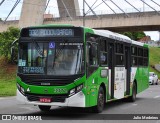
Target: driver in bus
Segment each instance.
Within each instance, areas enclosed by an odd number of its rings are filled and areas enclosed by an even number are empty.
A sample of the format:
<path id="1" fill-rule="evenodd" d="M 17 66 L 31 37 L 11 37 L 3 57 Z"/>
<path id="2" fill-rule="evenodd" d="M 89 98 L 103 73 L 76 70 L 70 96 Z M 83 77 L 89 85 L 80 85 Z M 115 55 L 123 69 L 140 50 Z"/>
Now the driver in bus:
<path id="1" fill-rule="evenodd" d="M 44 50 L 44 52 L 43 56 L 38 56 L 36 59 L 36 66 L 39 67 L 45 67 L 46 60 L 47 54 L 47 50 Z"/>
<path id="2" fill-rule="evenodd" d="M 59 68 L 60 67 L 60 63 L 61 65 L 63 61 L 63 56 L 61 54 L 60 56 L 56 58 L 54 64 L 53 62 L 54 66 L 54 67 Z"/>
<path id="3" fill-rule="evenodd" d="M 101 64 L 105 63 L 106 59 L 106 55 L 105 57 L 104 53 L 101 52 Z"/>

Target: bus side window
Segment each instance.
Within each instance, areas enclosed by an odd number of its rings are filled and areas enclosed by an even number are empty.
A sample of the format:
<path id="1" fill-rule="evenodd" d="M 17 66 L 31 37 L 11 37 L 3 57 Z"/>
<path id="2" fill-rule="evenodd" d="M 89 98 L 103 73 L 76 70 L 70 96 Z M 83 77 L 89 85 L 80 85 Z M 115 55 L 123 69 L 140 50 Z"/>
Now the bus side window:
<path id="1" fill-rule="evenodd" d="M 107 61 L 108 60 L 107 57 L 107 49 L 108 51 L 107 47 L 107 43 L 106 39 L 102 39 L 100 42 L 100 62 L 101 66 L 106 66 L 108 64 Z"/>
<path id="2" fill-rule="evenodd" d="M 91 43 L 87 43 L 86 52 L 87 50 L 87 56 L 86 54 L 87 58 L 86 56 L 87 60 L 87 62 L 90 66 L 94 65 L 92 66 L 97 66 L 98 64 L 98 59 L 97 48 L 97 44 L 96 43 L 92 43 L 91 45 Z"/>
<path id="3" fill-rule="evenodd" d="M 89 53 L 90 45 L 91 44 L 87 43 L 86 48 L 86 61 L 88 65 L 89 63 Z"/>
<path id="4" fill-rule="evenodd" d="M 124 45 L 120 43 L 117 43 L 116 46 L 116 65 L 119 66 L 123 66 L 124 64 Z"/>
<path id="5" fill-rule="evenodd" d="M 91 51 L 90 49 L 91 55 L 90 54 L 91 59 L 90 64 L 91 65 L 97 66 L 98 64 L 98 56 L 97 52 L 98 50 L 96 42 L 95 44 L 94 42 L 91 46 Z"/>

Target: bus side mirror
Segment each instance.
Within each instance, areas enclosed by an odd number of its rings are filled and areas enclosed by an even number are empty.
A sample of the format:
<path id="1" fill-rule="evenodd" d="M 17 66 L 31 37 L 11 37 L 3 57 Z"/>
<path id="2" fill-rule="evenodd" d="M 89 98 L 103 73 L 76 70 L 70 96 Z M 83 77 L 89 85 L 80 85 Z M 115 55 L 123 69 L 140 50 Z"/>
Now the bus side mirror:
<path id="1" fill-rule="evenodd" d="M 18 40 L 16 40 L 12 43 L 11 48 L 11 62 L 17 64 L 18 62 L 18 45 L 17 47 Z"/>

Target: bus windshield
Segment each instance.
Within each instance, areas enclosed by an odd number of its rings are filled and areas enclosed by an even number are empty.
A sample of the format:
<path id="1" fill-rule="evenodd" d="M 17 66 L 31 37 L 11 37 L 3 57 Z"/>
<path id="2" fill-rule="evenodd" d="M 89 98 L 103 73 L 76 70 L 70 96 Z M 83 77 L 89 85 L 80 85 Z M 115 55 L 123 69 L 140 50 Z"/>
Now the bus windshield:
<path id="1" fill-rule="evenodd" d="M 19 48 L 19 53 L 18 68 L 18 72 L 21 74 L 43 74 L 47 75 L 64 76 L 79 74 L 85 73 L 84 72 L 84 68 L 83 47 L 83 43 L 63 43 L 51 42 L 43 43 L 34 41 L 32 42 L 24 43 L 20 43 Z"/>

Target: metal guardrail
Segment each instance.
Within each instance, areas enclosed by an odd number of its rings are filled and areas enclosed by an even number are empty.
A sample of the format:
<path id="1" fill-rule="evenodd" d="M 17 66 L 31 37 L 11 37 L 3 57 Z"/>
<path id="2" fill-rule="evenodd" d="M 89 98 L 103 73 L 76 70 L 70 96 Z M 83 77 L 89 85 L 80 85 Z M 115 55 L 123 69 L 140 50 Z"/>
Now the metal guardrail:
<path id="1" fill-rule="evenodd" d="M 155 67 L 156 70 L 160 72 L 160 64 L 156 64 Z"/>

